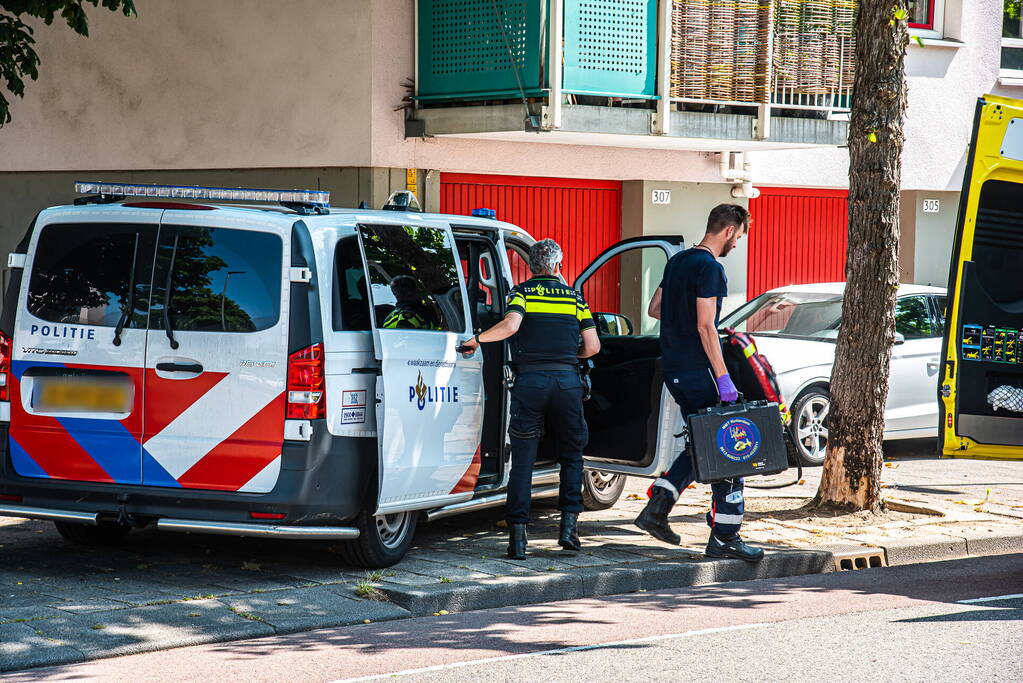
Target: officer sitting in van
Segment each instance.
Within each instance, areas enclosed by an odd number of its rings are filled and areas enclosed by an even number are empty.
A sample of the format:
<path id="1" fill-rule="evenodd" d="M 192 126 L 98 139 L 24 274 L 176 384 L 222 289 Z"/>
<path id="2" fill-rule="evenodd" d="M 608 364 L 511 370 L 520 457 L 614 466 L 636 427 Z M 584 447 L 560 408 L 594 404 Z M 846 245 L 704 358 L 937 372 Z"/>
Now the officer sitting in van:
<path id="1" fill-rule="evenodd" d="M 423 303 L 417 281 L 414 277 L 406 275 L 398 275 L 391 280 L 390 286 L 397 303 L 384 320 L 381 326 L 386 329 L 418 329 L 435 330 L 440 329 L 436 322 L 436 316 Z"/>
<path id="2" fill-rule="evenodd" d="M 582 451 L 588 441 L 588 431 L 583 412 L 584 387 L 578 368 L 578 360 L 599 353 L 600 343 L 589 308 L 581 294 L 561 280 L 562 250 L 554 240 L 544 239 L 534 244 L 529 251 L 529 267 L 534 276 L 511 290 L 504 320 L 462 344 L 471 352 L 481 342 L 497 342 L 513 336 L 514 364 L 517 375 L 511 394 L 511 418 L 509 429 L 512 451 L 512 462 L 506 507 L 506 516 L 510 532 L 508 558 L 525 559 L 533 469 L 546 416 L 556 425 L 556 440 L 561 467 L 559 499 L 561 514 L 559 545 L 566 550 L 579 551 L 581 546 L 577 530 L 578 515 L 582 510 Z"/>

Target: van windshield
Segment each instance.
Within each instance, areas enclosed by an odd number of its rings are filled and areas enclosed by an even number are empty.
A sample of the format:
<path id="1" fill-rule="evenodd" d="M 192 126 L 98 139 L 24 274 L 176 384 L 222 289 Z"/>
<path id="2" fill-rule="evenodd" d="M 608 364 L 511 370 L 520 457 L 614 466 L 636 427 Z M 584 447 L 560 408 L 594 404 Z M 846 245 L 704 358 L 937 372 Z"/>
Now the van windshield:
<path id="1" fill-rule="evenodd" d="M 833 293 L 796 291 L 765 293 L 726 317 L 720 324 L 720 328 L 731 327 L 741 332 L 754 333 L 759 335 L 824 340 L 836 340 L 841 320 L 842 295 Z"/>

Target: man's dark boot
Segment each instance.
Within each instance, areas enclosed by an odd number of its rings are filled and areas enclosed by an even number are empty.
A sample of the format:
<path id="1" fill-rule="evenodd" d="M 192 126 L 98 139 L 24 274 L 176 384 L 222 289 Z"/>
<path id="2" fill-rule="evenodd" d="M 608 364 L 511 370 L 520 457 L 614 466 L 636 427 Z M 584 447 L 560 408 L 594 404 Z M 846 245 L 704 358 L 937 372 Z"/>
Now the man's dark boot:
<path id="1" fill-rule="evenodd" d="M 711 532 L 704 556 L 712 558 L 732 558 L 754 563 L 761 561 L 765 552 L 761 549 L 752 547 L 743 542 L 737 534 L 732 539 L 720 539 Z"/>
<path id="2" fill-rule="evenodd" d="M 667 518 L 675 502 L 674 497 L 665 487 L 654 485 L 652 490 L 650 499 L 638 517 L 634 521 L 635 525 L 659 540 L 674 545 L 680 545 L 681 537 L 672 530 Z"/>
<path id="3" fill-rule="evenodd" d="M 563 549 L 573 551 L 581 551 L 581 544 L 577 530 L 578 513 L 567 512 L 563 512 L 561 516 L 559 539 L 558 543 Z"/>
<path id="4" fill-rule="evenodd" d="M 509 543 L 507 553 L 508 559 L 519 560 L 526 560 L 526 547 L 527 543 L 526 528 L 526 524 L 509 524 Z"/>

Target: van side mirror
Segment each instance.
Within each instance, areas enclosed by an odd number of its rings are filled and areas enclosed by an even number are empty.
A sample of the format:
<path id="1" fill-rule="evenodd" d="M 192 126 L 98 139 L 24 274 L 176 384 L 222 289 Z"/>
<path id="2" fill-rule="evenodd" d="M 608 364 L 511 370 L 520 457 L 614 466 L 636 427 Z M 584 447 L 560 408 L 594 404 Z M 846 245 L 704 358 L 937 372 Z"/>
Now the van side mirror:
<path id="1" fill-rule="evenodd" d="M 894 345 L 899 345 L 905 343 L 906 340 L 904 335 L 902 333 L 896 332 L 895 333 Z"/>
<path id="2" fill-rule="evenodd" d="M 602 336 L 628 336 L 633 334 L 634 328 L 632 321 L 629 317 L 618 313 L 602 312 L 596 312 L 593 315 L 598 334 Z"/>

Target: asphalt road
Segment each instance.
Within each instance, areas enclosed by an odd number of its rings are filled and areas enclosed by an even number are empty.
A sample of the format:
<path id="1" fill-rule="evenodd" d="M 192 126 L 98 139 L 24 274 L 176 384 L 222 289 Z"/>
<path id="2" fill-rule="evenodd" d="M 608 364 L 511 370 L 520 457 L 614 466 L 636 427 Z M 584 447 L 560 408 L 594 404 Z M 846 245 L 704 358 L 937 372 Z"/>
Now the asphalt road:
<path id="1" fill-rule="evenodd" d="M 824 680 L 1023 681 L 1023 553 L 918 565 L 738 583 L 428 617 L 166 651 L 15 674 L 9 680 L 124 680 L 325 681 L 397 677 L 415 681 L 642 681 L 672 679 L 699 681 L 819 681 Z"/>

